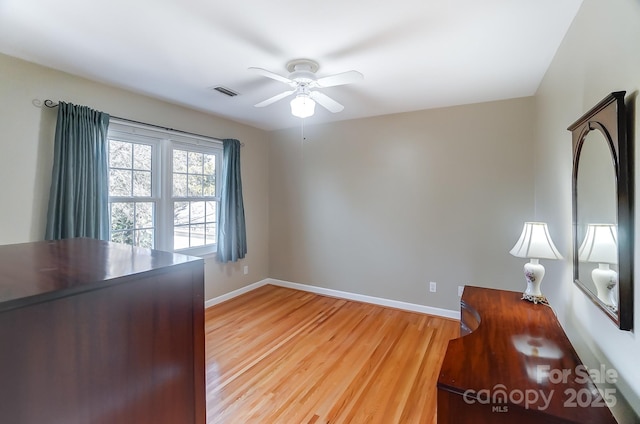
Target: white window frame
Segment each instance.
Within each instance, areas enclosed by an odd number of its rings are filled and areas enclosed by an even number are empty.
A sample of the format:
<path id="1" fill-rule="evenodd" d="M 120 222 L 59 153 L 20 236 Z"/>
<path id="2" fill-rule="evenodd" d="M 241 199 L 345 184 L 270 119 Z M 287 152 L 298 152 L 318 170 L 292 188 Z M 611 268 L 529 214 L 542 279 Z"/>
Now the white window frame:
<path id="1" fill-rule="evenodd" d="M 154 204 L 154 248 L 158 247 L 158 222 L 157 217 L 160 212 L 160 190 L 161 184 L 160 175 L 160 162 L 161 158 L 160 149 L 161 145 L 158 139 L 140 134 L 128 133 L 115 129 L 109 132 L 108 140 L 148 145 L 152 147 L 151 168 L 151 172 L 152 178 L 151 183 L 152 191 L 150 196 L 109 196 L 109 210 L 111 213 L 111 204 L 122 202 L 142 202 Z M 111 224 L 109 230 L 109 239 L 111 239 Z"/>
<path id="2" fill-rule="evenodd" d="M 152 197 L 109 197 L 109 202 L 144 201 L 153 202 L 155 206 L 154 223 L 154 249 L 199 256 L 203 256 L 215 253 L 217 249 L 217 244 L 208 245 L 175 250 L 173 240 L 174 229 L 173 214 L 174 203 L 173 192 L 173 150 L 177 149 L 201 152 L 216 155 L 215 194 L 212 200 L 219 203 L 223 148 L 221 140 L 173 131 L 111 118 L 107 138 L 119 141 L 153 145 L 152 162 Z M 216 226 L 219 221 L 216 214 Z M 111 239 L 111 227 L 109 236 Z"/>

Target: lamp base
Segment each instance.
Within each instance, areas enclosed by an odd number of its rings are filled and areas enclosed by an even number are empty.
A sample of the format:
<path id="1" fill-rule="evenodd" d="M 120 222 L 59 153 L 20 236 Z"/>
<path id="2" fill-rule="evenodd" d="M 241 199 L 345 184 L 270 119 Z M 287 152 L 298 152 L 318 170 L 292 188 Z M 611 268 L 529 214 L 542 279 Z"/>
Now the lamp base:
<path id="1" fill-rule="evenodd" d="M 532 258 L 529 263 L 524 264 L 524 272 L 527 283 L 527 287 L 523 295 L 522 300 L 526 300 L 536 304 L 540 303 L 548 305 L 548 301 L 545 296 L 543 296 L 540 290 L 540 286 L 545 273 L 544 266 L 540 264 L 538 259 Z"/>
<path id="2" fill-rule="evenodd" d="M 521 300 L 525 300 L 535 303 L 533 304 L 537 304 L 539 303 L 548 305 L 549 303 L 546 297 L 542 295 L 536 296 L 538 295 L 532 295 L 525 293 L 523 293 Z"/>
<path id="3" fill-rule="evenodd" d="M 595 268 L 592 272 L 592 278 L 597 290 L 597 297 L 605 306 L 613 312 L 617 312 L 617 307 L 613 289 L 617 286 L 617 272 L 609 268 L 611 267 L 606 263 L 600 263 L 598 268 Z"/>

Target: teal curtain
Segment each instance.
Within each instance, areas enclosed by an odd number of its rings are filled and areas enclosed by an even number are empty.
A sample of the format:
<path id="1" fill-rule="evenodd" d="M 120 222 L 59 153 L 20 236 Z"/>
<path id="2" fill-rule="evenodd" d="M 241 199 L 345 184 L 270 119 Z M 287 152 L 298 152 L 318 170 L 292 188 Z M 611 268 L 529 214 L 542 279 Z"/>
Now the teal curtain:
<path id="1" fill-rule="evenodd" d="M 247 249 L 245 221 L 242 188 L 240 158 L 241 143 L 234 139 L 224 139 L 223 144 L 223 157 L 221 191 L 218 213 L 217 242 L 217 257 L 220 262 L 236 261 L 245 257 Z"/>
<path id="2" fill-rule="evenodd" d="M 86 107 L 60 102 L 58 106 L 58 111 L 55 135 L 54 160 L 47 217 L 45 239 L 53 240 L 77 237 L 86 237 L 107 240 L 109 236 L 108 199 L 108 148 L 107 133 L 110 115 Z"/>

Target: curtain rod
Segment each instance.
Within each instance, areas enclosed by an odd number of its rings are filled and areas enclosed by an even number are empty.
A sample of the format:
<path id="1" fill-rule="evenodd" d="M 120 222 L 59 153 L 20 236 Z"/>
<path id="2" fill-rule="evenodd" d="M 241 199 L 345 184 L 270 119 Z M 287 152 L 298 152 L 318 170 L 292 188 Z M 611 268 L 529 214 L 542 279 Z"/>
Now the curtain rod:
<path id="1" fill-rule="evenodd" d="M 220 141 L 223 139 L 218 138 L 185 131 L 161 126 L 153 124 L 150 124 L 134 120 L 119 117 L 111 115 L 109 116 L 115 119 L 132 123 L 142 125 L 148 126 L 164 130 L 205 138 L 214 139 Z M 53 108 L 58 107 L 59 104 L 49 99 L 45 99 L 43 103 L 47 108 Z M 244 147 L 244 143 L 241 142 L 241 147 Z"/>

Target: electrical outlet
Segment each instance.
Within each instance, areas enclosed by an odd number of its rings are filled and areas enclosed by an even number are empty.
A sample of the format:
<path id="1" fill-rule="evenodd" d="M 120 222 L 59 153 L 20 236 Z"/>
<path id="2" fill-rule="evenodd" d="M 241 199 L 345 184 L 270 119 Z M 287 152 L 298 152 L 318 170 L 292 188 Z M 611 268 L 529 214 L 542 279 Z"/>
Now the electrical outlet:
<path id="1" fill-rule="evenodd" d="M 245 265 L 243 271 L 244 271 L 244 275 L 247 275 L 249 272 L 249 266 L 247 265 Z"/>
<path id="2" fill-rule="evenodd" d="M 461 297 L 463 293 L 464 287 L 465 286 L 458 286 L 458 297 Z"/>
<path id="3" fill-rule="evenodd" d="M 429 288 L 430 292 L 436 292 L 437 290 L 437 286 L 436 282 L 430 282 L 429 284 Z"/>

